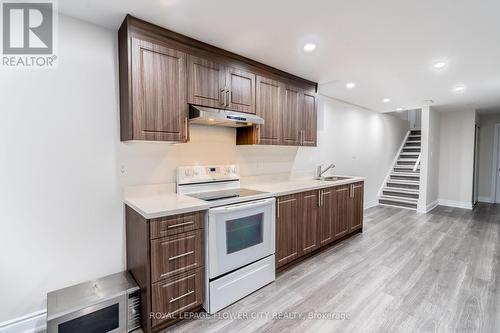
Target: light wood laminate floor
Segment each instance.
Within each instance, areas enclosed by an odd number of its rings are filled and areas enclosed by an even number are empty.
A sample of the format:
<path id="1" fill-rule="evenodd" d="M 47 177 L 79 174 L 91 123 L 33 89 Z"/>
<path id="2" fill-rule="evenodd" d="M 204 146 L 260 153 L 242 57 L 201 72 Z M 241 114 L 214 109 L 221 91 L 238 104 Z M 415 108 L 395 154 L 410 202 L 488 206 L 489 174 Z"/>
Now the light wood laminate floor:
<path id="1" fill-rule="evenodd" d="M 365 211 L 364 232 L 329 249 L 279 274 L 276 281 L 222 311 L 219 317 L 185 320 L 170 328 L 166 332 L 400 332 L 500 332 L 500 205 L 481 204 L 473 211 L 444 207 L 438 207 L 428 214 L 418 214 L 412 211 L 388 207 L 375 207 Z M 310 314 L 336 313 L 337 317 L 332 319 L 313 319 L 305 320 L 297 316 Z M 275 313 L 290 317 L 286 319 L 272 318 Z M 243 317 L 234 319 L 220 317 L 233 315 Z M 341 321 L 338 316 L 348 317 Z"/>

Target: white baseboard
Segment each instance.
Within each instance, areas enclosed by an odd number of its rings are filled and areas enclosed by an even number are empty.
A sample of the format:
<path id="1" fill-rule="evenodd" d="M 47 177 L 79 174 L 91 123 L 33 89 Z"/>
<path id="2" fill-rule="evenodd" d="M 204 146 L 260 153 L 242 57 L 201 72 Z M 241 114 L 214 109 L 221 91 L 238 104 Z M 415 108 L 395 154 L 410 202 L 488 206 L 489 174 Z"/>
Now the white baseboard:
<path id="1" fill-rule="evenodd" d="M 472 207 L 472 202 L 462 202 L 449 200 L 439 199 L 439 205 L 444 206 L 459 208 L 467 209 L 472 210 L 473 206 Z"/>
<path id="2" fill-rule="evenodd" d="M 439 200 L 435 200 L 435 201 L 428 204 L 422 209 L 421 205 L 418 206 L 417 212 L 420 213 L 425 214 L 431 211 L 435 208 L 440 204 Z"/>
<path id="3" fill-rule="evenodd" d="M 364 210 L 374 207 L 378 205 L 378 199 L 368 202 L 365 202 L 364 206 Z"/>
<path id="4" fill-rule="evenodd" d="M 487 203 L 494 203 L 493 199 L 490 197 L 480 197 L 482 196 L 478 197 L 478 201 L 480 202 Z"/>
<path id="5" fill-rule="evenodd" d="M 0 323 L 0 333 L 37 333 L 46 330 L 46 310 L 42 310 L 24 316 Z"/>

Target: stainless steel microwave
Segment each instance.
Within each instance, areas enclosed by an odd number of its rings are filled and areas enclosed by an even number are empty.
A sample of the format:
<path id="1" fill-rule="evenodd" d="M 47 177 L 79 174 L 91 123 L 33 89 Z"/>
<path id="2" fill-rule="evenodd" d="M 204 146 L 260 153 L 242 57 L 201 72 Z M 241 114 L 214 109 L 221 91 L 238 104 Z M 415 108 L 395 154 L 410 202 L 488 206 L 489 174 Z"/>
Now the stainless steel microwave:
<path id="1" fill-rule="evenodd" d="M 91 333 L 121 333 L 130 332 L 140 327 L 140 289 L 131 275 L 127 272 L 121 272 L 92 281 L 85 282 L 77 285 L 48 293 L 47 298 L 47 333 Z"/>

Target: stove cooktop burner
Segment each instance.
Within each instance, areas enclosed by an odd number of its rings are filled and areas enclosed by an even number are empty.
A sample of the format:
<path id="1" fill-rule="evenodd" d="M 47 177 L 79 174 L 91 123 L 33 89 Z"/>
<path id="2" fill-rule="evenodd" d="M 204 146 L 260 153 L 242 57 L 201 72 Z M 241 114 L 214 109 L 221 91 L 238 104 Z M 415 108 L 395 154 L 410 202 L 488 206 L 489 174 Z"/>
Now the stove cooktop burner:
<path id="1" fill-rule="evenodd" d="M 187 195 L 189 196 L 206 201 L 213 201 L 231 198 L 241 198 L 253 196 L 257 195 L 266 194 L 267 192 L 258 191 L 244 188 L 240 188 L 238 189 L 227 190 L 215 191 L 205 192 L 189 194 Z"/>

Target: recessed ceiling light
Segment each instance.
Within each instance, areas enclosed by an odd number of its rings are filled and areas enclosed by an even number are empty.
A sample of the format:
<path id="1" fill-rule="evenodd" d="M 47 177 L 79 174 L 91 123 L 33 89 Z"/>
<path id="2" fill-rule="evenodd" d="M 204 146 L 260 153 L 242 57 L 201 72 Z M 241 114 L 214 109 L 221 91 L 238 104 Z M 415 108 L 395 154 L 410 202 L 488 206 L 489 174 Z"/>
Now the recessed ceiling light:
<path id="1" fill-rule="evenodd" d="M 304 51 L 309 53 L 315 51 L 316 47 L 316 44 L 312 43 L 306 43 L 303 47 Z"/>
<path id="2" fill-rule="evenodd" d="M 404 110 L 403 109 L 403 108 L 400 107 L 395 110 L 399 112 Z"/>
<path id="3" fill-rule="evenodd" d="M 356 87 L 356 83 L 352 82 L 350 82 L 346 84 L 346 88 L 351 89 L 355 87 Z"/>
<path id="4" fill-rule="evenodd" d="M 392 100 L 388 98 L 384 98 L 383 101 L 383 103 L 388 103 Z"/>
<path id="5" fill-rule="evenodd" d="M 433 66 L 435 70 L 436 69 L 442 69 L 446 67 L 447 65 L 448 64 L 444 61 L 437 61 L 439 62 L 435 62 Z"/>
<path id="6" fill-rule="evenodd" d="M 452 90 L 454 91 L 452 92 L 458 93 L 462 93 L 466 90 L 466 86 L 462 84 L 457 84 L 459 85 L 455 85 Z"/>

